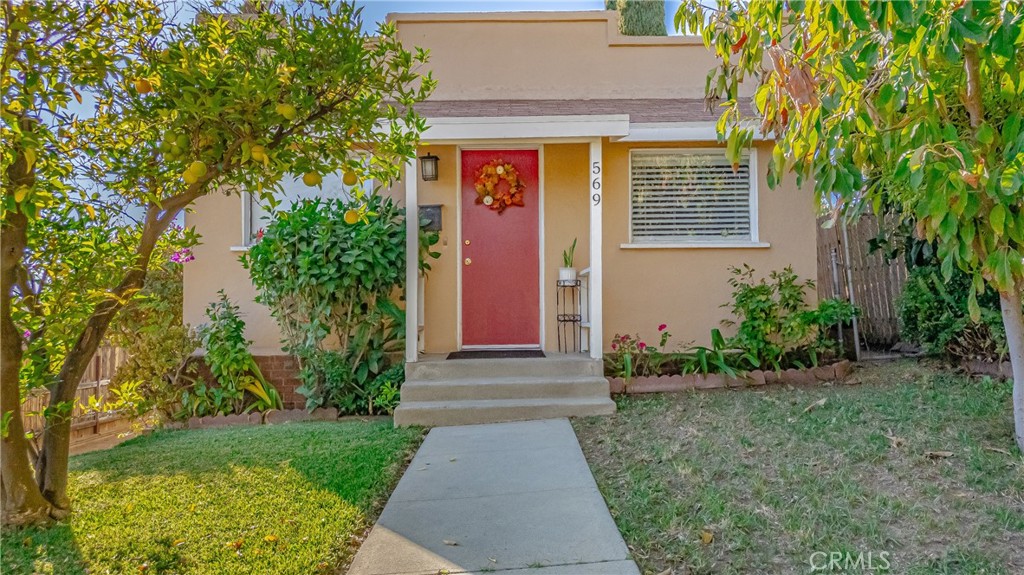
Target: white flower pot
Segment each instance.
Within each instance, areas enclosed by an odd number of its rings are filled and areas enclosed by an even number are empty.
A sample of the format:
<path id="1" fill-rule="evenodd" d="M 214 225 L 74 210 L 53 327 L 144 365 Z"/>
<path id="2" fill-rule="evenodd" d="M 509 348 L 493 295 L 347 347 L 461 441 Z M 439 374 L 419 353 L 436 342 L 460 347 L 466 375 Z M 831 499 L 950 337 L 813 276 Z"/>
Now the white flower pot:
<path id="1" fill-rule="evenodd" d="M 577 273 L 575 269 L 571 268 L 561 267 L 559 270 L 559 281 L 573 281 L 577 279 Z"/>

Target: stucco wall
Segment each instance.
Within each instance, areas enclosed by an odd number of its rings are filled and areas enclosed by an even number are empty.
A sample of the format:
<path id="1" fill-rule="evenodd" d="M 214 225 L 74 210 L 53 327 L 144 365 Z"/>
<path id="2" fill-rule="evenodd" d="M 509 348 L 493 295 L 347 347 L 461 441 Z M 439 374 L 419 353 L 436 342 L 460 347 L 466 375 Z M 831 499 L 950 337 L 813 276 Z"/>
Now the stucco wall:
<path id="1" fill-rule="evenodd" d="M 566 13 L 424 14 L 394 14 L 390 17 L 398 26 L 398 38 L 406 45 L 430 49 L 430 60 L 425 66 L 439 83 L 431 99 L 442 100 L 512 99 L 687 98 L 704 98 L 704 77 L 715 64 L 713 54 L 706 50 L 699 38 L 675 36 L 661 37 L 624 37 L 617 32 L 616 12 L 593 11 Z"/>
<path id="2" fill-rule="evenodd" d="M 649 341 L 657 341 L 657 325 L 667 323 L 676 343 L 695 342 L 702 345 L 710 344 L 710 330 L 729 316 L 728 310 L 719 306 L 730 301 L 729 267 L 750 264 L 762 277 L 789 264 L 802 279 L 816 279 L 816 228 L 814 202 L 810 187 L 797 188 L 793 178 L 788 178 L 774 190 L 768 188 L 766 177 L 771 151 L 769 144 L 758 147 L 758 209 L 759 241 L 770 244 L 769 248 L 725 248 L 625 249 L 619 246 L 629 241 L 629 150 L 644 147 L 710 147 L 713 143 L 678 145 L 615 144 L 606 142 L 604 148 L 605 191 L 604 200 L 604 319 L 605 347 L 615 333 L 638 333 Z"/>
<path id="3" fill-rule="evenodd" d="M 711 142 L 682 145 L 612 143 L 604 141 L 604 328 L 607 341 L 616 333 L 636 333 L 655 341 L 657 325 L 667 322 L 678 344 L 691 341 L 707 345 L 710 331 L 729 315 L 720 305 L 729 302 L 729 267 L 747 263 L 762 275 L 790 264 L 801 278 L 816 278 L 816 241 L 813 197 L 809 189 L 798 189 L 791 178 L 772 191 L 764 180 L 771 150 L 766 144 L 758 148 L 758 210 L 759 240 L 771 246 L 766 248 L 627 249 L 620 246 L 629 242 L 629 150 L 644 147 L 708 147 Z M 255 353 L 271 355 L 280 351 L 279 330 L 265 307 L 253 301 L 255 293 L 247 274 L 238 261 L 239 252 L 229 249 L 241 243 L 240 198 L 218 194 L 202 199 L 185 220 L 203 235 L 203 244 L 195 248 L 196 260 L 185 266 L 185 321 L 194 324 L 204 322 L 203 311 L 222 287 L 240 306 Z M 576 269 L 589 267 L 589 195 L 587 191 L 588 146 L 584 144 L 548 144 L 543 146 L 544 202 L 544 260 L 545 349 L 556 350 L 555 287 L 561 252 L 577 237 Z M 457 146 L 429 146 L 429 150 L 440 158 L 439 181 L 418 183 L 420 204 L 442 204 L 444 230 L 435 251 L 442 253 L 428 275 L 425 298 L 425 340 L 427 352 L 447 352 L 458 348 L 458 265 Z M 400 182 L 391 192 L 397 198 L 404 199 L 404 187 Z"/>
<path id="4" fill-rule="evenodd" d="M 239 261 L 240 252 L 231 249 L 242 244 L 242 204 L 239 196 L 214 193 L 197 200 L 192 212 L 186 214 L 185 225 L 196 229 L 202 237 L 202 243 L 193 249 L 196 259 L 184 265 L 184 322 L 197 326 L 206 321 L 204 313 L 207 305 L 218 298 L 217 290 L 224 289 L 233 302 L 239 305 L 241 316 L 246 323 L 246 336 L 253 341 L 252 351 L 258 355 L 273 355 L 281 353 L 279 330 L 268 309 L 254 301 L 256 293 L 247 272 Z"/>

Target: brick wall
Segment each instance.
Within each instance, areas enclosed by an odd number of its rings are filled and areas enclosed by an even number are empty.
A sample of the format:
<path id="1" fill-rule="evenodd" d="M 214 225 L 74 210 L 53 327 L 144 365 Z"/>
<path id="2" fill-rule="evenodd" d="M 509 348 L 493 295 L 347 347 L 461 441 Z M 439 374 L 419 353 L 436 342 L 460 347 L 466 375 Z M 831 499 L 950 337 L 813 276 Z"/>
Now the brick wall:
<path id="1" fill-rule="evenodd" d="M 298 377 L 298 366 L 296 360 L 290 355 L 275 355 L 273 356 L 253 356 L 266 380 L 276 388 L 282 399 L 284 409 L 305 409 L 307 399 L 296 391 L 300 384 Z M 199 361 L 197 374 L 209 382 L 216 382 L 205 361 Z"/>
<path id="2" fill-rule="evenodd" d="M 267 381 L 275 386 L 281 396 L 284 409 L 305 408 L 306 404 L 306 398 L 295 390 L 301 385 L 298 376 L 299 367 L 295 358 L 289 355 L 277 355 L 273 356 L 253 356 L 256 362 Z"/>

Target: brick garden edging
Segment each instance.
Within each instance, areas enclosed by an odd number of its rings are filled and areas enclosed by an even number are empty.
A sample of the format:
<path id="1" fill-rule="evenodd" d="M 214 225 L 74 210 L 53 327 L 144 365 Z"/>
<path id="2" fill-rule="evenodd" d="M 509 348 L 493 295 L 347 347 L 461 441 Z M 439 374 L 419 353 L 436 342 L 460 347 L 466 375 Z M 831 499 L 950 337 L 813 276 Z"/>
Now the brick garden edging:
<path id="1" fill-rule="evenodd" d="M 664 376 L 634 377 L 627 387 L 623 378 L 608 378 L 611 394 L 634 394 L 684 391 L 694 389 L 734 388 L 779 383 L 796 384 L 812 384 L 822 382 L 843 381 L 851 372 L 854 366 L 850 361 L 844 360 L 833 364 L 804 369 L 788 369 L 780 372 L 756 370 L 747 372 L 745 377 L 735 378 L 720 374 L 699 375 L 695 374 Z"/>
<path id="2" fill-rule="evenodd" d="M 314 421 L 334 421 L 339 419 L 337 408 L 318 408 L 310 412 L 304 409 L 271 410 L 263 414 L 258 413 L 223 415 L 208 417 L 194 417 L 188 420 L 184 426 L 189 429 L 210 428 L 234 425 L 246 425 L 275 424 L 289 422 Z"/>

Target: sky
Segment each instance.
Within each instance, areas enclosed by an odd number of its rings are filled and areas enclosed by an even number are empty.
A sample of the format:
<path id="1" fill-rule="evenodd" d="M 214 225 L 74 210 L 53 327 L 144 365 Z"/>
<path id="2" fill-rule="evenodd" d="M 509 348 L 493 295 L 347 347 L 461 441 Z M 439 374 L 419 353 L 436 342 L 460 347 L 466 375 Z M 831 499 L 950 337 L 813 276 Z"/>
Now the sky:
<path id="1" fill-rule="evenodd" d="M 595 10 L 604 10 L 605 0 L 444 0 L 440 1 L 422 0 L 357 0 L 356 5 L 363 7 L 363 19 L 366 23 L 383 21 L 389 13 L 410 12 L 469 12 L 528 11 Z M 666 29 L 672 32 L 674 14 L 681 0 L 663 0 L 666 5 Z"/>

